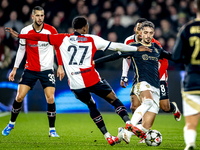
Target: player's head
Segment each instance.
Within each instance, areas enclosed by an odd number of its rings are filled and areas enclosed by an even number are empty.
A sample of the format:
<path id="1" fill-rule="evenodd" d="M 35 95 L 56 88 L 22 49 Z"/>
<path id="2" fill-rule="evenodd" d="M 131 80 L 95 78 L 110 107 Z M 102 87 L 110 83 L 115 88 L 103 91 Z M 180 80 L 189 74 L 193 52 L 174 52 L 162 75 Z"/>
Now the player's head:
<path id="1" fill-rule="evenodd" d="M 134 31 L 137 36 L 138 34 L 138 40 L 141 41 L 142 40 L 142 36 L 140 34 L 141 29 L 140 31 L 142 22 L 147 21 L 147 19 L 143 18 L 139 18 L 136 22 L 135 24 Z"/>
<path id="2" fill-rule="evenodd" d="M 89 30 L 89 26 L 86 18 L 82 16 L 78 16 L 74 18 L 72 22 L 72 26 L 75 30 L 76 31 L 82 34 L 87 34 Z"/>
<path id="3" fill-rule="evenodd" d="M 194 6 L 197 12 L 200 13 L 200 0 L 195 0 L 194 2 Z"/>
<path id="4" fill-rule="evenodd" d="M 154 33 L 155 26 L 152 22 L 148 21 L 144 21 L 146 22 L 143 22 L 141 26 L 142 38 L 142 42 L 145 44 L 150 44 L 154 35 L 155 31 Z"/>
<path id="5" fill-rule="evenodd" d="M 44 13 L 44 9 L 42 7 L 38 6 L 37 6 L 33 8 L 31 18 L 32 16 L 33 22 L 33 23 L 37 25 L 38 26 L 39 26 L 43 25 L 44 19 L 44 15 L 45 17 Z"/>

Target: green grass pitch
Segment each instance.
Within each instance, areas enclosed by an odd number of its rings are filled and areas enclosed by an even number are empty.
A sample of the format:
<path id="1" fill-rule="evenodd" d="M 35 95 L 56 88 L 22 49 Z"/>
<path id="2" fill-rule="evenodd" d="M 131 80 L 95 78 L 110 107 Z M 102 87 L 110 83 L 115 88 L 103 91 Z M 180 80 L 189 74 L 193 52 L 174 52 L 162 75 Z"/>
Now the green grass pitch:
<path id="1" fill-rule="evenodd" d="M 163 150 L 183 150 L 185 146 L 184 141 L 183 134 L 184 120 L 183 116 L 180 122 L 175 121 L 172 114 L 158 114 L 152 128 L 157 130 L 161 132 L 163 140 L 160 146 L 156 147 L 147 146 L 147 145 L 143 143 L 139 144 L 140 139 L 135 136 L 132 136 L 131 141 L 128 145 L 123 141 L 119 144 L 112 146 L 108 144 L 104 137 L 93 122 L 88 113 L 80 114 L 57 114 L 56 123 L 56 130 L 60 137 L 58 138 L 50 138 L 49 140 L 48 133 L 49 129 L 47 116 L 45 112 L 36 113 L 32 112 L 27 113 L 29 114 L 20 113 L 17 119 L 15 127 L 7 137 L 0 135 L 0 149 L 5 150 L 23 150 L 25 149 L 30 150 L 34 149 L 49 150 L 60 150 L 64 149 L 75 150 L 122 150 Z M 121 119 L 117 114 L 113 113 L 102 113 L 102 115 L 108 130 L 112 135 L 117 135 L 117 128 L 125 125 Z M 0 117 L 0 130 L 2 131 L 7 124 L 10 118 L 10 115 L 6 115 L 8 116 Z M 196 145 L 199 150 L 200 148 L 200 135 L 197 135 Z M 200 133 L 200 126 L 198 126 L 197 133 Z"/>

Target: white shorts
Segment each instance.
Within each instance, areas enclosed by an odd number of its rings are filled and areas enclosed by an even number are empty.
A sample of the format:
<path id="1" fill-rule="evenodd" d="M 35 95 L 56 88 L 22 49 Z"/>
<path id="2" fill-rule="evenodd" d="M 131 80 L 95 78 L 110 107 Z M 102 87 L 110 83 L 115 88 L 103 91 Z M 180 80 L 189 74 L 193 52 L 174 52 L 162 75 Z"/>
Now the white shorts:
<path id="1" fill-rule="evenodd" d="M 153 99 L 154 101 L 153 106 L 147 111 L 152 112 L 158 114 L 159 108 L 160 93 L 160 89 L 150 85 L 150 84 L 145 81 L 141 81 L 143 82 L 140 82 L 135 85 L 134 84 L 133 91 L 136 96 L 137 96 L 141 103 L 141 101 L 139 97 L 141 92 L 143 91 L 150 90 L 152 93 Z"/>
<path id="2" fill-rule="evenodd" d="M 182 91 L 183 111 L 183 116 L 189 116 L 194 115 L 200 113 L 200 94 L 188 94 L 191 92 L 186 92 Z"/>

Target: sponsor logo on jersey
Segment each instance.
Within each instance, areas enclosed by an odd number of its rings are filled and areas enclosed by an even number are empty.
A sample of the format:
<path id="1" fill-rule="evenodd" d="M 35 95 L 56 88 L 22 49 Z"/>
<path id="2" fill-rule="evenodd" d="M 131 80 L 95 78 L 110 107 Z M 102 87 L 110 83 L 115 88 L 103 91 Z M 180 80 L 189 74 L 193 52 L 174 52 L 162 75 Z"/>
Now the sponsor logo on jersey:
<path id="1" fill-rule="evenodd" d="M 45 43 L 33 44 L 28 43 L 29 46 L 32 47 L 45 47 L 49 45 L 49 43 L 47 42 Z"/>
<path id="2" fill-rule="evenodd" d="M 158 58 L 156 57 L 146 55 L 148 54 L 143 54 L 142 57 L 143 60 L 149 60 L 158 61 Z"/>
<path id="3" fill-rule="evenodd" d="M 75 75 L 79 74 L 86 73 L 91 71 L 91 69 L 87 69 L 87 70 L 75 72 L 71 72 L 71 75 Z"/>

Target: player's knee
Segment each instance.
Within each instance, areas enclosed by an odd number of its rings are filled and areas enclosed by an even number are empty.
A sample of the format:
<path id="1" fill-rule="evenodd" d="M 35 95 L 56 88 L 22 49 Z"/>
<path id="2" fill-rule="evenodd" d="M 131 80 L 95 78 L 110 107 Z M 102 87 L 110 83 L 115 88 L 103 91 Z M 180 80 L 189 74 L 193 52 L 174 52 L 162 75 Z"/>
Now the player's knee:
<path id="1" fill-rule="evenodd" d="M 136 106 L 132 105 L 131 104 L 130 108 L 132 112 L 133 114 L 137 108 Z"/>
<path id="2" fill-rule="evenodd" d="M 160 108 L 165 112 L 169 112 L 170 110 L 170 106 L 168 105 L 160 105 Z"/>
<path id="3" fill-rule="evenodd" d="M 18 102 L 22 102 L 24 98 L 25 97 L 19 94 L 16 96 L 16 101 Z"/>
<path id="4" fill-rule="evenodd" d="M 151 99 L 145 99 L 143 102 L 143 104 L 150 106 L 154 105 L 153 104 L 153 100 Z"/>
<path id="5" fill-rule="evenodd" d="M 47 99 L 47 103 L 49 104 L 53 104 L 55 101 L 54 100 L 54 96 L 49 96 L 45 99 Z"/>

